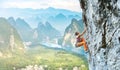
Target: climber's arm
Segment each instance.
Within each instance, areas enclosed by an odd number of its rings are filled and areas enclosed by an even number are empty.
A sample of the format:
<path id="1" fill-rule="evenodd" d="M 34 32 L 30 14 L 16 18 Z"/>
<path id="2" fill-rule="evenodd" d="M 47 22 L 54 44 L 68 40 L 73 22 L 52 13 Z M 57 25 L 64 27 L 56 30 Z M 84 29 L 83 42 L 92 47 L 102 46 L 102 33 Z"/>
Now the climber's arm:
<path id="1" fill-rule="evenodd" d="M 83 36 L 84 35 L 86 31 L 86 26 L 84 30 L 79 36 Z"/>

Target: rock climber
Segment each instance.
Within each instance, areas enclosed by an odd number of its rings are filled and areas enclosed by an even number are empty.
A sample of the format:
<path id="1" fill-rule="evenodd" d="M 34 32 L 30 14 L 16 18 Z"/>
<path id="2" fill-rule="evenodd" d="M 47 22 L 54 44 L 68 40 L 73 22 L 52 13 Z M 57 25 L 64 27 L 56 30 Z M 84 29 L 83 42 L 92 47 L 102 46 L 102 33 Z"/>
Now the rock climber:
<path id="1" fill-rule="evenodd" d="M 88 47 L 84 37 L 82 36 L 85 34 L 86 30 L 86 27 L 82 33 L 76 32 L 75 33 L 76 38 L 76 42 L 75 46 L 78 47 L 79 47 L 83 46 L 86 53 L 88 51 Z"/>

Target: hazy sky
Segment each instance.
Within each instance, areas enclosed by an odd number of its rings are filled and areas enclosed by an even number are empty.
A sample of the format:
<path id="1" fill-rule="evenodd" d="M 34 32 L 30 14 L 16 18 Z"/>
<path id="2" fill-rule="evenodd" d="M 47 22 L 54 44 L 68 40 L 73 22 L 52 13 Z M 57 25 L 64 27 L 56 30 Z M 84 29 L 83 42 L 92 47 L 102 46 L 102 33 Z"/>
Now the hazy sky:
<path id="1" fill-rule="evenodd" d="M 31 8 L 35 9 L 44 8 L 52 7 L 57 8 L 68 9 L 69 10 L 76 11 L 80 12 L 81 11 L 79 3 L 79 0 L 0 0 L 0 8 Z"/>

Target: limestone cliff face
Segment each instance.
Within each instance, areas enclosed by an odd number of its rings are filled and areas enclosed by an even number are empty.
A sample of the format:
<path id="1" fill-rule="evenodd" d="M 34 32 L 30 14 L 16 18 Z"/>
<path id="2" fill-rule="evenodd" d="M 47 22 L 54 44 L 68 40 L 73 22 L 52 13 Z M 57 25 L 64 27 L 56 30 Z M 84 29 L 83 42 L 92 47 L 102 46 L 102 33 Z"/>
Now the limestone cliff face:
<path id="1" fill-rule="evenodd" d="M 80 4 L 83 12 L 83 19 L 85 24 L 87 28 L 87 33 L 88 37 L 87 41 L 90 52 L 89 53 L 89 69 L 92 70 L 120 70 L 120 0 L 80 0 Z"/>

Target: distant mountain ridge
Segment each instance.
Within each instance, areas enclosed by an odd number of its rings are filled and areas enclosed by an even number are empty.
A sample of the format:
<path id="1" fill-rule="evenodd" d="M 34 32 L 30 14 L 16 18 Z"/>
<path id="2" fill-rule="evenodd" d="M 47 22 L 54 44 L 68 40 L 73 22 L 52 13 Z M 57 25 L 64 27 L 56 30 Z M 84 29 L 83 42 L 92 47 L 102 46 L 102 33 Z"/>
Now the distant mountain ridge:
<path id="1" fill-rule="evenodd" d="M 6 54 L 6 55 L 11 53 L 14 52 L 18 53 L 18 51 L 23 52 L 24 48 L 23 42 L 22 41 L 18 33 L 15 28 L 11 26 L 9 22 L 4 18 L 1 18 L 0 16 L 0 53 Z"/>
<path id="2" fill-rule="evenodd" d="M 53 27 L 49 22 L 44 23 L 46 24 L 40 23 L 39 23 L 37 28 L 34 30 L 37 31 L 38 37 L 36 38 L 40 41 L 46 41 L 46 42 L 54 39 L 55 38 L 59 37 L 60 36 L 61 36 L 60 32 Z"/>
<path id="3" fill-rule="evenodd" d="M 15 18 L 18 18 L 18 16 L 24 18 L 26 20 L 25 18 L 30 17 L 36 17 L 34 16 L 38 17 L 47 18 L 51 16 L 55 17 L 57 15 L 61 13 L 62 14 L 66 16 L 67 17 L 71 16 L 72 14 L 72 17 L 76 18 L 77 20 L 77 18 L 73 16 L 77 16 L 75 15 L 79 16 L 81 19 L 82 15 L 81 17 L 82 14 L 80 12 L 76 12 L 64 9 L 58 9 L 50 7 L 49 8 L 43 9 L 35 9 L 27 8 L 23 9 L 19 8 L 0 8 L 2 10 L 0 11 L 5 13 L 7 14 L 0 13 L 1 16 L 6 17 L 10 17 L 11 16 Z"/>
<path id="4" fill-rule="evenodd" d="M 33 44 L 37 43 L 44 42 L 42 41 L 50 42 L 50 40 L 55 41 L 54 39 L 56 39 L 57 42 L 57 38 L 62 35 L 61 34 L 57 29 L 55 29 L 49 22 L 45 22 L 45 23 L 44 25 L 41 21 L 38 25 L 37 28 L 33 29 L 32 29 L 24 19 L 18 18 L 16 20 L 12 17 L 11 17 L 9 18 L 8 19 L 9 23 L 17 30 L 23 41 L 24 42 L 26 42 L 35 43 Z"/>
<path id="5" fill-rule="evenodd" d="M 32 29 L 24 19 L 18 18 L 16 20 L 12 17 L 8 18 L 9 23 L 15 28 L 16 28 L 16 29 L 21 37 L 23 41 L 32 41 L 32 33 L 33 35 Z M 29 37 L 28 38 L 28 36 L 29 36 Z"/>
<path id="6" fill-rule="evenodd" d="M 76 20 L 78 19 L 73 18 L 70 25 L 65 29 L 64 36 L 63 37 L 59 39 L 58 44 L 60 45 L 67 50 L 77 53 L 78 53 L 83 55 L 84 53 L 83 47 L 79 48 L 77 48 L 75 47 L 76 39 L 75 34 L 74 36 L 75 32 L 80 32 L 81 33 L 84 29 L 84 27 L 82 19 L 80 20 Z"/>
<path id="7" fill-rule="evenodd" d="M 71 19 L 75 18 L 77 19 L 81 19 L 82 17 L 80 12 L 76 12 L 68 10 L 62 9 L 58 9 L 50 7 L 49 8 L 43 9 L 32 9 L 28 8 L 24 9 L 16 8 L 5 8 L 3 9 L 2 7 L 1 12 L 4 12 L 4 14 L 0 13 L 1 16 L 5 17 L 9 17 L 11 16 L 15 18 L 18 18 L 18 15 L 21 19 L 22 17 L 32 28 L 36 28 L 39 22 L 44 22 L 49 21 L 47 22 L 52 23 L 50 24 L 58 30 L 62 32 L 64 32 L 64 30 L 66 27 L 67 26 L 70 24 L 71 20 Z M 61 21 L 61 22 L 58 21 L 62 20 Z M 63 30 L 63 31 L 61 30 L 62 28 Z M 61 17 L 63 18 L 60 18 Z M 64 21 L 65 20 L 67 21 Z"/>
<path id="8" fill-rule="evenodd" d="M 77 32 L 82 32 L 84 27 L 82 20 L 79 20 L 79 21 L 76 19 L 72 19 L 72 22 L 71 23 L 65 30 L 63 38 L 62 46 L 74 46 L 74 42 L 76 38 L 75 39 L 74 33 Z"/>

